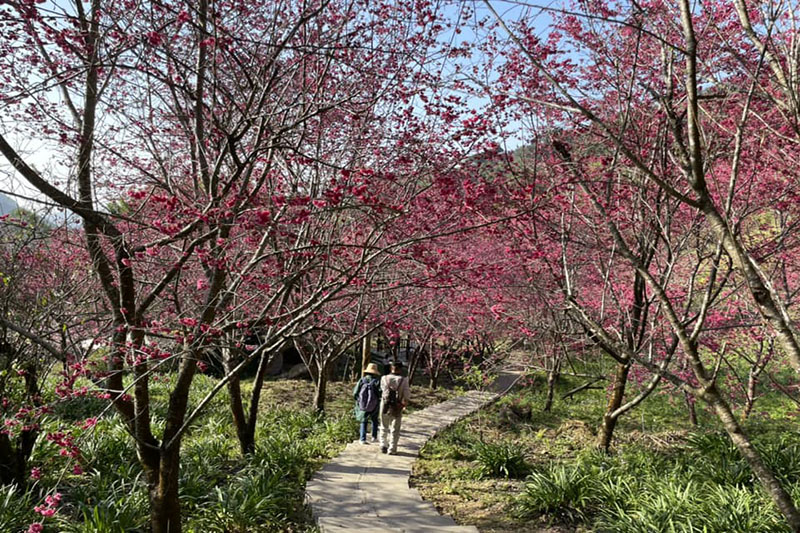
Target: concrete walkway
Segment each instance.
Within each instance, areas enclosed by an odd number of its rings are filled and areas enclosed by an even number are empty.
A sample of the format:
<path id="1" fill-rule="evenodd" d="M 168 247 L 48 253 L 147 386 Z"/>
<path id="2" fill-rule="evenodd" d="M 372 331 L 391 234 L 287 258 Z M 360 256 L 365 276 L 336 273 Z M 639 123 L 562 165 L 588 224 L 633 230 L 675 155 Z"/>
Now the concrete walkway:
<path id="1" fill-rule="evenodd" d="M 363 445 L 355 441 L 347 445 L 344 451 L 328 463 L 309 480 L 306 489 L 306 500 L 322 533 L 366 531 L 373 533 L 432 533 L 436 532 L 479 533 L 475 526 L 458 526 L 450 516 L 441 516 L 432 504 L 423 500 L 417 490 L 409 488 L 408 482 L 413 464 L 422 446 L 439 431 L 496 399 L 510 389 L 521 374 L 514 372 L 504 372 L 499 374 L 491 390 L 486 392 L 472 391 L 463 396 L 432 406 L 404 417 L 397 455 L 381 454 L 378 443 Z"/>

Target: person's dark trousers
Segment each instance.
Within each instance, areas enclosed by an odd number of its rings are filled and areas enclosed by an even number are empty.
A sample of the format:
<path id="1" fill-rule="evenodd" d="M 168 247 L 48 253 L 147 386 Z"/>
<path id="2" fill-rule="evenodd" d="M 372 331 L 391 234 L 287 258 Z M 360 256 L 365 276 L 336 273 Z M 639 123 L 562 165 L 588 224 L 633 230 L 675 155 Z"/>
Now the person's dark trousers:
<path id="1" fill-rule="evenodd" d="M 360 424 L 360 440 L 366 443 L 367 437 L 367 425 L 370 420 L 372 424 L 372 434 L 373 440 L 377 439 L 378 433 L 379 415 L 378 408 L 374 412 L 366 414 L 364 420 Z"/>

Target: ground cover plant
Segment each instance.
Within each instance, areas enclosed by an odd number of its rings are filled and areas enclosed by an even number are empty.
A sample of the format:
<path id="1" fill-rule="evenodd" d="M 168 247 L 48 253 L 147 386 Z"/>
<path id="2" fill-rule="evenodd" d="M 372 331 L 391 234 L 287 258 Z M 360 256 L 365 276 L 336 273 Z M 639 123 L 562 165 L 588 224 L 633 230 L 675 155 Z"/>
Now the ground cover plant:
<path id="1" fill-rule="evenodd" d="M 698 427 L 689 422 L 684 405 L 671 403 L 668 396 L 658 395 L 641 405 L 637 415 L 620 420 L 617 444 L 609 455 L 597 447 L 597 431 L 607 399 L 604 390 L 585 390 L 567 400 L 556 401 L 550 413 L 541 411 L 547 396 L 542 376 L 493 405 L 480 421 L 476 415 L 453 426 L 425 445 L 411 482 L 443 511 L 455 515 L 460 523 L 477 525 L 483 532 L 533 531 L 537 532 L 582 531 L 637 533 L 672 531 L 686 533 L 715 532 L 788 532 L 792 530 L 760 486 L 752 471 L 710 413 L 700 410 Z M 800 495 L 800 441 L 792 417 L 783 417 L 783 410 L 792 408 L 788 399 L 775 394 L 762 400 L 764 410 L 747 420 L 757 448 L 796 500 Z M 556 389 L 561 396 L 583 380 L 565 377 Z M 490 448 L 504 453 L 487 454 Z"/>
<path id="2" fill-rule="evenodd" d="M 314 385 L 308 380 L 279 380 L 266 382 L 261 401 L 262 414 L 257 429 L 258 445 L 251 456 L 242 457 L 227 408 L 228 397 L 225 392 L 220 393 L 185 441 L 185 457 L 180 476 L 180 497 L 185 510 L 185 530 L 195 532 L 244 532 L 311 531 L 315 529 L 304 507 L 304 485 L 310 475 L 357 436 L 357 425 L 352 415 L 352 382 L 332 381 L 328 391 L 328 412 L 319 415 L 313 408 Z M 80 431 L 82 472 L 73 472 L 72 461 L 55 459 L 50 447 L 57 446 L 45 440 L 38 443 L 30 462 L 37 478 L 27 491 L 20 493 L 12 486 L 5 486 L 0 494 L 0 529 L 10 532 L 27 531 L 30 524 L 41 522 L 45 532 L 121 533 L 147 531 L 149 516 L 146 484 L 139 463 L 132 458 L 132 444 L 121 421 L 109 411 L 88 431 Z M 65 421 L 82 420 L 83 412 L 100 400 L 88 399 L 69 402 L 48 423 L 54 426 Z M 429 390 L 415 387 L 411 410 L 446 400 L 455 392 L 451 389 Z M 53 495 L 58 490 L 61 502 L 56 512 L 44 520 L 33 508 L 47 495 Z M 217 382 L 216 378 L 201 376 L 194 401 L 198 401 Z M 167 398 L 168 387 L 153 387 L 154 406 L 162 408 Z"/>

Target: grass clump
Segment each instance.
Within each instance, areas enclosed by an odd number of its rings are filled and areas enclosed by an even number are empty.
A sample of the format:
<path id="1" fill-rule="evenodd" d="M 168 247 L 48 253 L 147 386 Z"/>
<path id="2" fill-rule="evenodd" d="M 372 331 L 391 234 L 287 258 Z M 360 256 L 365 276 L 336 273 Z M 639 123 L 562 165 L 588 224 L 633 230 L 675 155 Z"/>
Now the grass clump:
<path id="1" fill-rule="evenodd" d="M 296 480 L 291 477 L 284 468 L 275 468 L 270 459 L 258 458 L 241 471 L 222 487 L 216 487 L 205 499 L 198 516 L 190 521 L 189 529 L 195 531 L 245 532 L 250 531 L 277 531 L 285 529 L 294 513 L 294 506 L 286 504 L 299 497 L 298 491 L 302 492 L 302 486 L 298 486 Z"/>
<path id="2" fill-rule="evenodd" d="M 80 501 L 77 505 L 74 514 L 80 518 L 76 521 L 68 519 L 68 515 L 61 517 L 61 531 L 75 533 L 125 533 L 142 531 L 142 525 L 148 523 L 149 517 L 149 505 L 146 492 L 143 488 L 143 484 L 139 476 L 130 480 L 122 479 L 117 479 L 110 482 L 99 480 L 102 476 L 95 471 L 91 474 L 90 478 L 98 482 L 94 498 Z"/>
<path id="3" fill-rule="evenodd" d="M 524 456 L 518 447 L 508 442 L 497 443 L 487 442 L 479 442 L 473 445 L 474 455 L 478 465 L 477 470 L 478 476 L 482 478 L 493 477 L 516 478 L 524 477 L 530 470 Z"/>
<path id="4" fill-rule="evenodd" d="M 516 512 L 523 518 L 542 517 L 564 523 L 582 523 L 599 532 L 624 533 L 672 532 L 679 533 L 720 533 L 739 532 L 788 533 L 789 529 L 772 503 L 756 484 L 748 467 L 721 434 L 698 434 L 690 437 L 681 453 L 667 453 L 628 447 L 613 457 L 598 452 L 586 453 L 572 461 L 552 463 L 537 470 L 526 479 L 523 492 L 516 500 Z M 718 465 L 717 475 L 712 475 L 713 465 Z"/>
<path id="5" fill-rule="evenodd" d="M 28 525 L 36 520 L 36 515 L 33 510 L 36 500 L 31 491 L 19 492 L 16 486 L 12 485 L 0 486 L 0 531 L 19 531 L 27 529 Z"/>
<path id="6" fill-rule="evenodd" d="M 553 464 L 532 473 L 527 479 L 524 492 L 517 502 L 520 515 L 524 517 L 536 516 L 542 514 L 547 514 L 557 519 L 572 522 L 580 520 L 585 516 L 590 504 L 591 478 L 578 466 L 559 464 Z"/>

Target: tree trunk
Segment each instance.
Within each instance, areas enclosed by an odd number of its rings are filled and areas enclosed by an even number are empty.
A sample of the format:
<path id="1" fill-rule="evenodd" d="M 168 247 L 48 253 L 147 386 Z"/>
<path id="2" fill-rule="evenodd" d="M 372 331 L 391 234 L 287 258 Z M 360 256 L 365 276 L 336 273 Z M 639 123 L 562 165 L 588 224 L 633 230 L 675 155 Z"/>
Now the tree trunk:
<path id="1" fill-rule="evenodd" d="M 438 382 L 440 370 L 434 359 L 434 355 L 432 349 L 429 353 L 429 389 L 435 390 L 438 386 Z"/>
<path id="2" fill-rule="evenodd" d="M 723 426 L 733 442 L 761 483 L 762 487 L 768 493 L 788 522 L 792 531 L 800 532 L 800 513 L 790 497 L 774 474 L 764 463 L 761 457 L 741 427 L 727 404 L 713 385 L 706 390 L 703 397 L 714 409 Z"/>
<path id="3" fill-rule="evenodd" d="M 426 351 L 425 346 L 428 342 L 427 337 L 419 342 L 412 352 L 408 364 L 408 377 L 409 383 L 412 383 L 418 369 L 420 365 L 420 361 L 424 359 Z"/>
<path id="4" fill-rule="evenodd" d="M 0 484 L 5 485 L 13 484 L 21 493 L 27 487 L 29 475 L 28 470 L 28 463 L 39 433 L 38 429 L 23 429 L 17 437 L 12 439 L 8 434 L 0 434 Z M 41 402 L 37 399 L 40 395 L 35 367 L 27 366 L 25 376 L 25 397 L 31 399 L 34 405 L 39 406 Z"/>
<path id="5" fill-rule="evenodd" d="M 560 376 L 560 362 L 558 360 L 548 372 L 547 383 L 547 394 L 545 404 L 543 410 L 545 412 L 550 412 L 552 408 L 554 398 L 555 388 Z"/>
<path id="6" fill-rule="evenodd" d="M 149 480 L 150 509 L 152 533 L 181 533 L 181 517 L 178 487 L 183 425 L 185 421 L 190 388 L 197 370 L 197 361 L 201 359 L 203 349 L 197 348 L 188 352 L 181 358 L 180 367 L 168 403 L 162 440 L 160 446 L 154 449 L 143 441 L 139 441 L 140 460 L 151 467 L 145 471 Z M 204 316 L 204 323 L 209 323 L 213 317 L 213 309 L 207 311 L 208 315 Z M 221 278 L 217 277 L 211 286 L 219 288 L 221 284 Z"/>
<path id="7" fill-rule="evenodd" d="M 409 356 L 408 369 L 408 377 L 409 383 L 412 383 L 417 369 L 417 362 L 419 358 L 420 348 L 418 347 L 411 351 Z"/>
<path id="8" fill-rule="evenodd" d="M 14 441 L 5 434 L 0 434 L 0 484 L 5 485 L 15 485 L 18 491 L 22 492 L 27 487 L 28 479 L 27 465 L 36 439 L 38 435 L 38 431 L 22 431 L 20 435 Z"/>
<path id="9" fill-rule="evenodd" d="M 324 412 L 328 377 L 330 369 L 328 364 L 324 363 L 315 376 L 315 390 L 313 402 L 314 410 L 317 412 Z"/>
<path id="10" fill-rule="evenodd" d="M 361 375 L 363 375 L 368 365 L 371 361 L 371 334 L 367 334 L 362 341 L 361 366 Z"/>
<path id="11" fill-rule="evenodd" d="M 698 426 L 698 422 L 696 408 L 694 399 L 688 392 L 684 392 L 684 396 L 687 406 L 689 413 L 689 417 L 690 423 L 694 426 Z"/>
<path id="12" fill-rule="evenodd" d="M 259 409 L 260 395 L 263 389 L 263 384 L 267 370 L 271 362 L 272 355 L 265 352 L 261 354 L 257 371 L 254 381 L 247 422 L 247 429 L 244 442 L 242 444 L 243 454 L 251 453 L 255 451 L 255 432 Z"/>
<path id="13" fill-rule="evenodd" d="M 170 450 L 162 451 L 160 455 L 159 466 L 155 482 L 149 489 L 151 524 L 152 533 L 181 533 L 181 521 L 180 504 L 178 496 L 178 489 L 180 454 L 180 446 L 176 443 Z"/>
<path id="14" fill-rule="evenodd" d="M 233 422 L 234 428 L 236 432 L 242 454 L 245 455 L 253 451 L 253 438 L 248 439 L 248 426 L 244 411 L 239 375 L 232 375 L 227 385 L 229 396 L 229 401 Z M 227 348 L 223 348 L 223 364 L 226 374 L 233 374 L 233 370 L 238 362 L 234 355 L 234 350 Z"/>
<path id="15" fill-rule="evenodd" d="M 730 230 L 722 217 L 714 207 L 706 191 L 700 191 L 704 196 L 703 212 L 711 227 L 722 242 L 726 251 L 733 260 L 735 265 L 742 273 L 754 301 L 764 322 L 773 328 L 787 355 L 790 363 L 796 372 L 800 374 L 800 341 L 796 330 L 780 297 L 762 274 L 758 265 Z"/>
<path id="16" fill-rule="evenodd" d="M 265 376 L 271 359 L 271 353 L 261 352 L 259 364 L 253 384 L 253 389 L 247 416 L 245 415 L 244 404 L 241 392 L 239 375 L 233 373 L 234 369 L 241 360 L 234 355 L 235 351 L 225 347 L 223 351 L 223 363 L 226 373 L 232 375 L 227 386 L 229 393 L 229 400 L 234 425 L 242 454 L 246 455 L 251 454 L 255 451 L 255 432 L 258 413 L 258 406 Z"/>
<path id="17" fill-rule="evenodd" d="M 597 447 L 607 453 L 609 451 L 612 440 L 615 427 L 618 420 L 619 416 L 614 414 L 622 404 L 630 368 L 630 364 L 617 364 L 613 387 L 607 403 L 606 413 L 604 414 L 598 437 Z"/>
<path id="18" fill-rule="evenodd" d="M 756 361 L 752 364 L 748 374 L 748 379 L 746 397 L 746 401 L 744 411 L 744 417 L 748 418 L 752 411 L 756 398 L 757 391 L 756 391 L 760 376 L 771 359 L 774 352 L 774 340 L 769 340 L 768 352 L 765 356 L 763 353 L 763 340 L 762 343 L 762 348 L 759 356 Z"/>
<path id="19" fill-rule="evenodd" d="M 757 376 L 751 368 L 748 378 L 747 390 L 745 402 L 744 410 L 743 414 L 744 418 L 748 418 L 752 410 L 754 404 L 755 398 L 757 380 Z"/>
<path id="20" fill-rule="evenodd" d="M 17 455 L 15 450 L 8 435 L 4 434 L 0 434 L 0 484 L 5 485 L 17 483 L 18 469 L 16 462 Z M 22 485 L 17 484 L 19 489 Z"/>
<path id="21" fill-rule="evenodd" d="M 431 337 L 430 342 L 430 348 L 428 352 L 428 359 L 427 364 L 429 372 L 429 388 L 433 390 L 437 388 L 438 384 L 439 371 L 435 360 L 433 339 Z"/>

